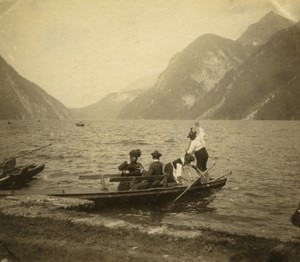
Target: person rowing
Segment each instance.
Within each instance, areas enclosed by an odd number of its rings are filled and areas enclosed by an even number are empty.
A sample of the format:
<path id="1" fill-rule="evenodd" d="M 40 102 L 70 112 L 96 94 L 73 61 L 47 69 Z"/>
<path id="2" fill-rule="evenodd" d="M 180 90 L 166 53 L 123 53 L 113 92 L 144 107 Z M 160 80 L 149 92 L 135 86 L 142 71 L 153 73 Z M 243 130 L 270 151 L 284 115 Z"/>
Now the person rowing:
<path id="1" fill-rule="evenodd" d="M 205 135 L 204 131 L 202 127 L 200 127 L 199 122 L 196 122 L 193 131 L 193 140 L 191 136 L 191 141 L 187 150 L 187 154 L 195 154 L 195 156 L 197 160 L 197 168 L 202 172 L 206 171 L 208 158 L 209 156 L 205 147 L 204 136 Z"/>

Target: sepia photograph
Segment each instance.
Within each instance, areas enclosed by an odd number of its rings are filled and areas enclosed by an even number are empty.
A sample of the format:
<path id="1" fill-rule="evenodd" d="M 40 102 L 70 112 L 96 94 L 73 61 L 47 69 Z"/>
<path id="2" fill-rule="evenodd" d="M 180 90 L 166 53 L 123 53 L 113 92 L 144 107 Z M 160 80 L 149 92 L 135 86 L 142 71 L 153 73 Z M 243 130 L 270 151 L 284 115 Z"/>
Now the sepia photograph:
<path id="1" fill-rule="evenodd" d="M 0 262 L 74 262 L 97 261 L 120 262 L 124 261 L 171 262 L 235 262 L 239 261 L 300 262 L 300 0 L 295 0 L 80 0 L 0 0 Z"/>

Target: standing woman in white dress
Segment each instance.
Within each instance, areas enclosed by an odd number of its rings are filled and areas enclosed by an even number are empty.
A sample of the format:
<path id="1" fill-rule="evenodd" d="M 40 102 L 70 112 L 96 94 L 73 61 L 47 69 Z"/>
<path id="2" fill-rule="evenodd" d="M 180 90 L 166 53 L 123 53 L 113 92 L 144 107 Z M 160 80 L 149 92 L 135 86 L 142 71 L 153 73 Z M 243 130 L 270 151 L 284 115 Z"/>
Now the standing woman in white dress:
<path id="1" fill-rule="evenodd" d="M 209 155 L 208 154 L 205 147 L 204 136 L 205 135 L 204 131 L 202 127 L 200 127 L 199 122 L 196 122 L 195 125 L 194 131 L 197 132 L 196 137 L 194 140 L 192 140 L 187 151 L 188 154 L 193 154 L 194 152 L 197 162 L 197 168 L 203 172 L 207 169 L 207 163 Z"/>

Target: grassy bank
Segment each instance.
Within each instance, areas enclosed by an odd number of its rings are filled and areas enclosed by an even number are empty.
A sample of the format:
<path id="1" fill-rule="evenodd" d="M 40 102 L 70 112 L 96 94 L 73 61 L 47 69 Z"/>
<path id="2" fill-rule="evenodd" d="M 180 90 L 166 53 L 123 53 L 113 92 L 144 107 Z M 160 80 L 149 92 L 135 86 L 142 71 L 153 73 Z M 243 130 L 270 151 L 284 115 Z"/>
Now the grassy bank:
<path id="1" fill-rule="evenodd" d="M 92 208 L 90 201 L 85 201 L 66 198 L 59 198 L 35 195 L 37 196 L 13 196 L 0 199 L 0 261 L 74 261 L 183 261 L 300 261 L 300 243 L 284 243 L 274 239 L 269 239 L 224 233 L 206 229 L 196 229 L 180 226 L 169 226 L 158 224 L 153 225 L 138 221 L 128 221 L 112 217 L 105 217 L 100 214 L 74 211 L 69 209 L 81 209 L 88 210 Z"/>
<path id="2" fill-rule="evenodd" d="M 278 241 L 248 236 L 231 235 L 205 230 L 196 238 L 179 238 L 164 234 L 152 235 L 124 227 L 116 228 L 109 228 L 100 225 L 96 226 L 80 224 L 67 220 L 56 220 L 51 218 L 11 216 L 0 214 L 0 221 L 1 225 L 0 234 L 1 247 L 0 259 L 6 258 L 10 261 L 300 261 L 300 245 L 293 243 L 283 244 Z"/>

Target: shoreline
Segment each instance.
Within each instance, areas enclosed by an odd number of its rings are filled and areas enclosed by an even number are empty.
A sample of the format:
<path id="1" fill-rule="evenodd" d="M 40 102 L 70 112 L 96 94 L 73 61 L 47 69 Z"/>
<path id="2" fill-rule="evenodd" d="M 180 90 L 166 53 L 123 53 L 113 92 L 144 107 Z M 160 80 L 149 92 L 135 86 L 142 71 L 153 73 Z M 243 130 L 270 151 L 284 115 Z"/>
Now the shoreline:
<path id="1" fill-rule="evenodd" d="M 63 205 L 64 199 L 29 199 L 23 200 L 12 198 L 1 198 L 0 203 L 0 261 L 7 259 L 7 261 L 143 261 L 257 261 L 300 261 L 300 243 L 294 242 L 283 242 L 279 240 L 245 235 L 238 235 L 214 231 L 210 229 L 187 229 L 183 227 L 177 227 L 154 226 L 127 222 L 123 220 L 111 218 L 106 218 L 88 212 L 68 210 L 69 200 Z M 79 204 L 87 207 L 87 202 Z"/>

